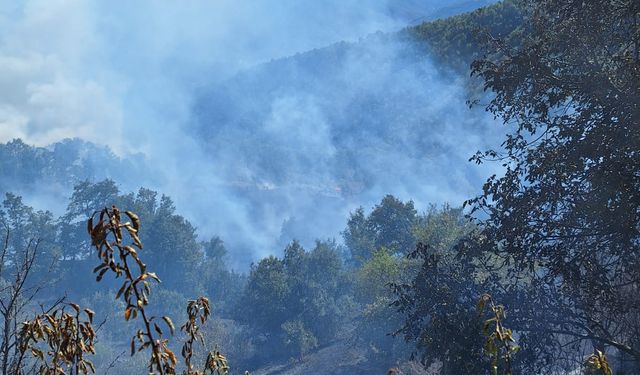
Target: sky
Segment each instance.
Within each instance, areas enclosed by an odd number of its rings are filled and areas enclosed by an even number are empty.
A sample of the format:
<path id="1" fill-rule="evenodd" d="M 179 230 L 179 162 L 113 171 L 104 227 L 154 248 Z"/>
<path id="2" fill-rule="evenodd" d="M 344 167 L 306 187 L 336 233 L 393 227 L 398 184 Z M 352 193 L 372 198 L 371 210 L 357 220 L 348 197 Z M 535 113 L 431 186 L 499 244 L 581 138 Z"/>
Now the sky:
<path id="1" fill-rule="evenodd" d="M 460 78 L 444 76 L 427 61 L 402 67 L 402 44 L 367 42 L 373 32 L 393 32 L 413 22 L 426 19 L 456 4 L 437 1 L 359 0 L 310 0 L 122 1 L 46 0 L 0 1 L 0 143 L 19 137 L 31 145 L 46 146 L 66 138 L 78 138 L 109 147 L 120 157 L 142 152 L 159 177 L 139 176 L 137 181 L 174 197 L 179 211 L 196 222 L 202 236 L 218 234 L 242 252 L 239 263 L 272 253 L 292 236 L 304 238 L 308 244 L 316 237 L 338 236 L 349 212 L 361 204 L 369 208 L 388 193 L 415 200 L 419 207 L 449 201 L 458 204 L 473 191 L 485 170 L 473 172 L 463 164 L 473 152 L 487 144 L 485 129 L 462 139 L 460 132 L 477 123 L 491 123 L 480 112 L 466 112 L 465 95 Z M 317 76 L 302 58 L 290 63 L 294 78 L 286 71 L 283 85 L 269 77 L 269 62 L 343 41 L 364 43 L 362 48 L 347 52 L 327 77 Z M 353 127 L 352 108 L 368 95 L 379 99 L 381 86 L 391 93 L 391 115 L 371 133 Z M 235 111 L 227 111 L 227 122 L 199 113 L 225 109 L 215 95 L 234 98 Z M 427 144 L 416 142 L 416 131 L 429 130 Z M 470 10 L 489 1 L 459 1 Z M 421 118 L 439 118 L 438 125 L 421 126 Z M 371 143 L 366 152 L 352 153 L 361 142 Z M 256 116 L 246 125 L 240 120 L 245 112 Z M 245 109 L 255 105 L 260 110 L 251 112 Z M 240 82 L 236 89 L 228 82 Z M 276 86 L 278 91 L 262 89 Z"/>

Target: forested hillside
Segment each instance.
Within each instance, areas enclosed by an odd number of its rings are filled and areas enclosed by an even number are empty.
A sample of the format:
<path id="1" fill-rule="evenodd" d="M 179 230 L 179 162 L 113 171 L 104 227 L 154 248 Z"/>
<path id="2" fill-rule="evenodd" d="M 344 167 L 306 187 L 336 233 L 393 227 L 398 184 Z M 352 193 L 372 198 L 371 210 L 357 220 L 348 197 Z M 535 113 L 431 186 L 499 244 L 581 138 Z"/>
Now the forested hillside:
<path id="1" fill-rule="evenodd" d="M 421 195 L 420 207 L 424 209 L 431 202 L 460 204 L 476 191 L 486 175 L 497 171 L 496 167 L 479 168 L 466 161 L 476 150 L 498 146 L 502 129 L 480 108 L 469 111 L 465 101 L 472 97 L 467 89 L 470 62 L 479 54 L 478 28 L 491 24 L 491 32 L 506 33 L 516 26 L 518 18 L 510 2 L 493 5 L 488 9 L 410 28 L 394 33 L 369 35 L 356 42 L 344 42 L 245 69 L 230 79 L 202 87 L 195 96 L 192 120 L 185 125 L 184 144 L 195 143 L 184 150 L 158 150 L 163 157 L 141 156 L 134 147 L 114 157 L 108 150 L 98 150 L 87 142 L 71 141 L 50 146 L 49 150 L 6 145 L 6 164 L 20 173 L 11 172 L 2 179 L 12 192 L 22 195 L 30 203 L 40 207 L 39 202 L 64 202 L 76 182 L 111 178 L 122 188 L 128 190 L 149 187 L 171 195 L 186 216 L 198 221 L 205 236 L 223 235 L 234 256 L 230 263 L 239 270 L 266 254 L 277 253 L 294 237 L 311 247 L 316 238 L 336 237 L 341 229 L 343 218 L 360 205 L 372 205 L 388 192 L 409 200 Z M 211 208 L 223 213 L 224 221 L 209 214 Z M 65 206 L 59 204 L 55 207 L 41 206 L 61 213 Z M 27 169 L 17 168 L 25 160 L 34 160 Z M 453 51 L 468 51 L 453 59 Z M 197 201 L 208 201 L 205 207 Z"/>
<path id="2" fill-rule="evenodd" d="M 118 157 L 107 147 L 103 147 L 76 139 L 69 139 L 54 144 L 47 148 L 31 146 L 18 139 L 0 145 L 0 189 L 3 193 L 10 192 L 21 195 L 36 207 L 55 211 L 59 214 L 66 208 L 65 201 L 70 195 L 74 185 L 82 181 L 99 181 L 108 177 L 115 179 L 121 184 L 130 188 L 137 185 L 129 173 L 137 176 L 149 168 L 141 154 L 134 154 L 124 158 Z M 150 172 L 148 185 L 156 185 Z"/>
<path id="3" fill-rule="evenodd" d="M 28 264 L 31 274 L 20 292 L 20 298 L 33 298 L 45 306 L 64 296 L 65 301 L 75 301 L 96 311 L 94 321 L 105 323 L 97 348 L 99 355 L 92 360 L 103 370 L 113 358 L 118 357 L 118 371 L 127 372 L 145 364 L 137 357 L 129 359 L 118 351 L 117 347 L 125 347 L 130 333 L 130 325 L 122 325 L 120 311 L 125 305 L 111 302 L 120 284 L 110 277 L 97 284 L 91 270 L 98 264 L 87 237 L 85 219 L 92 214 L 93 208 L 113 204 L 134 210 L 143 219 L 139 238 L 145 246 L 140 254 L 148 268 L 161 277 L 164 282 L 153 289 L 149 311 L 183 320 L 183 302 L 199 294 L 207 295 L 211 299 L 214 317 L 204 332 L 208 342 L 216 344 L 236 367 L 253 369 L 295 358 L 302 360 L 319 348 L 348 345 L 356 359 L 340 358 L 338 373 L 349 373 L 357 369 L 383 370 L 396 364 L 397 360 L 410 352 L 410 347 L 385 334 L 400 325 L 400 319 L 388 305 L 391 295 L 386 283 L 409 278 L 417 264 L 402 259 L 406 247 L 418 241 L 428 241 L 445 248 L 470 229 L 464 225 L 460 209 L 434 208 L 419 215 L 411 202 L 402 202 L 388 195 L 370 213 L 360 209 L 349 218 L 343 233 L 346 247 L 335 241 L 318 241 L 313 248 L 305 249 L 295 239 L 283 249 L 284 257 L 268 257 L 253 265 L 248 275 L 239 274 L 227 269 L 226 261 L 231 256 L 218 236 L 201 242 L 192 223 L 177 214 L 170 198 L 144 188 L 136 193 L 121 193 L 110 179 L 93 184 L 85 182 L 76 186 L 64 214 L 58 217 L 26 206 L 19 197 L 7 195 L 0 212 L 7 227 L 8 243 L 6 259 L 11 259 L 17 267 L 7 267 L 3 272 L 17 277 L 23 275 L 19 269 L 27 266 L 20 257 L 27 250 L 35 261 Z M 5 324 L 29 317 L 31 309 L 26 305 L 5 316 Z M 396 228 L 399 218 L 405 223 L 401 232 Z M 12 294 L 3 296 L 3 304 L 12 299 Z M 11 337 L 6 345 L 11 345 L 17 337 Z M 7 357 L 9 365 L 15 357 Z"/>

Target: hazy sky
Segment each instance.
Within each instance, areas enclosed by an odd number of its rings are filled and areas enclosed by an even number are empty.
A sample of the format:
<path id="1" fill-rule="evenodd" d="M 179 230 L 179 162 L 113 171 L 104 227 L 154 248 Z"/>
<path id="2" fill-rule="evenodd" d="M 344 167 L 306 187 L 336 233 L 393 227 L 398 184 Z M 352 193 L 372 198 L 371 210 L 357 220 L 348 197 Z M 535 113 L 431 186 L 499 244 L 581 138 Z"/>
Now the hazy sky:
<path id="1" fill-rule="evenodd" d="M 175 127 L 181 118 L 191 88 L 228 75 L 258 62 L 289 55 L 345 39 L 352 40 L 378 30 L 387 31 L 401 29 L 410 19 L 420 19 L 447 5 L 439 1 L 344 0 L 309 1 L 305 0 L 114 1 L 53 0 L 30 0 L 26 1 L 0 1 L 0 142 L 20 137 L 32 144 L 46 145 L 66 137 L 78 137 L 99 143 L 107 143 L 105 133 L 111 134 L 108 143 L 120 151 L 127 145 L 122 139 L 123 132 L 150 127 Z M 163 121 L 154 120 L 160 110 Z"/>

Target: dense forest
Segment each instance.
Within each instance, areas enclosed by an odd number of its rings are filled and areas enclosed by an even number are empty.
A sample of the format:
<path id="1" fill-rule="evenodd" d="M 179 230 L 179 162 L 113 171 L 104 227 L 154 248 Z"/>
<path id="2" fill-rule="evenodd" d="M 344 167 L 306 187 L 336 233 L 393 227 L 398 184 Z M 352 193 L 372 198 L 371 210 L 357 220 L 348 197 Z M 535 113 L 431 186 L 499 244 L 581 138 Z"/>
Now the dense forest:
<path id="1" fill-rule="evenodd" d="M 0 365 L 4 374 L 422 374 L 640 374 L 640 138 L 640 5 L 637 1 L 507 0 L 477 10 L 325 47 L 253 66 L 229 77 L 198 88 L 187 128 L 207 159 L 177 165 L 178 175 L 167 178 L 169 166 L 148 158 L 142 149 L 125 154 L 77 138 L 37 148 L 18 138 L 0 145 L 0 190 L 5 193 L 0 209 Z M 193 173 L 212 174 L 213 167 L 232 188 L 223 190 L 207 177 L 173 197 L 158 188 Z M 214 234 L 209 227 L 228 216 L 251 223 L 242 228 Z M 256 234 L 282 208 L 296 213 Z M 210 209 L 197 199 L 215 202 L 234 199 L 243 203 Z"/>

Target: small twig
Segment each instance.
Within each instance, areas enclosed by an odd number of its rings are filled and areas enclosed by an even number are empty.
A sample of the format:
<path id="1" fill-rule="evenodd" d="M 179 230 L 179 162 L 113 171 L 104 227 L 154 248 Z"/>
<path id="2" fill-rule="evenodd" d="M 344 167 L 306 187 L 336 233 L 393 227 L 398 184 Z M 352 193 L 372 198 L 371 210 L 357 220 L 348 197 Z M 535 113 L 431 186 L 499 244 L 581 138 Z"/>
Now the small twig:
<path id="1" fill-rule="evenodd" d="M 105 375 L 107 375 L 110 370 L 115 367 L 115 366 L 118 361 L 126 352 L 127 351 L 122 351 L 124 352 L 119 353 L 109 364 L 107 368 L 105 369 L 104 374 Z"/>

